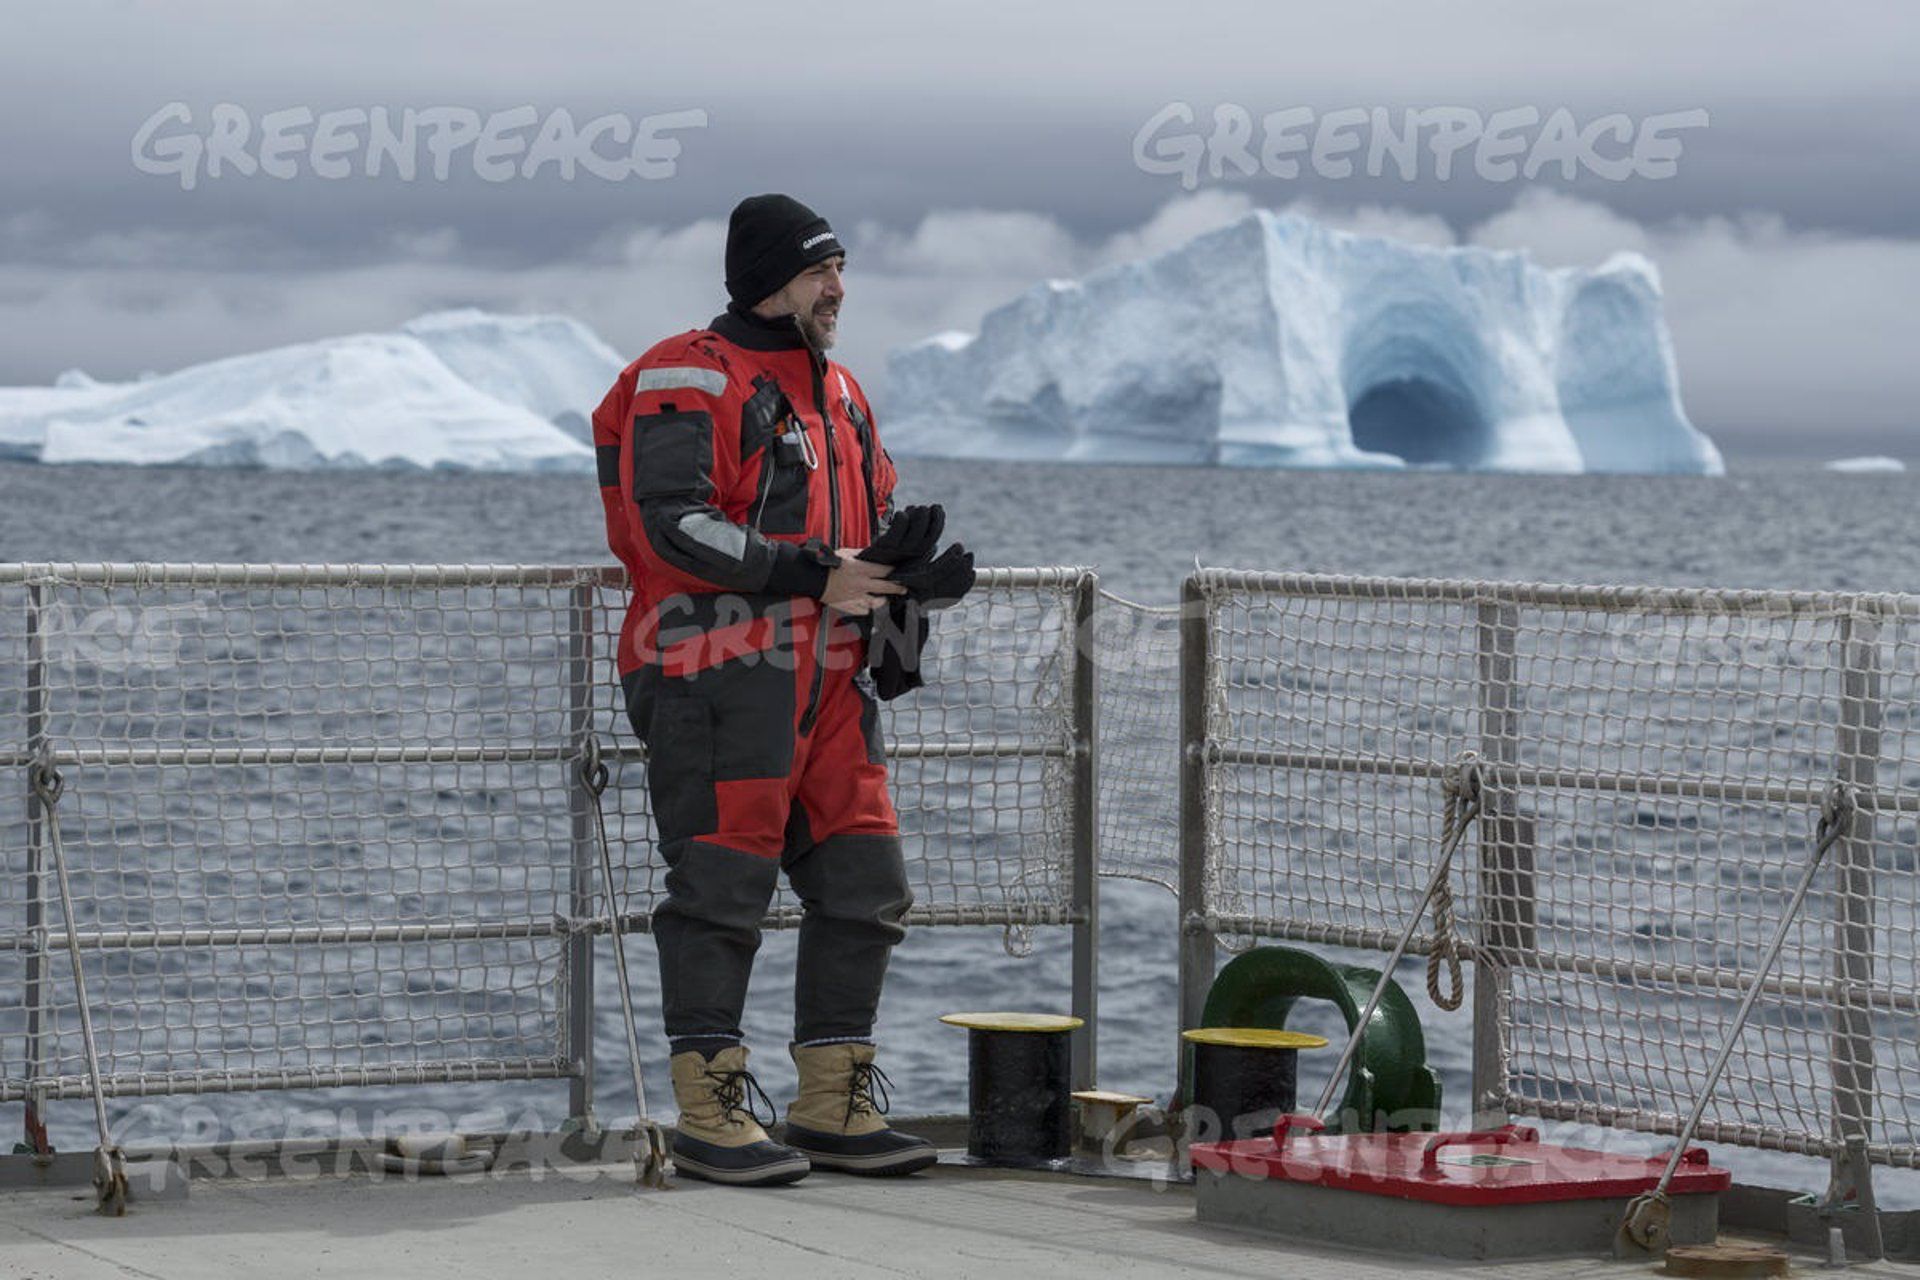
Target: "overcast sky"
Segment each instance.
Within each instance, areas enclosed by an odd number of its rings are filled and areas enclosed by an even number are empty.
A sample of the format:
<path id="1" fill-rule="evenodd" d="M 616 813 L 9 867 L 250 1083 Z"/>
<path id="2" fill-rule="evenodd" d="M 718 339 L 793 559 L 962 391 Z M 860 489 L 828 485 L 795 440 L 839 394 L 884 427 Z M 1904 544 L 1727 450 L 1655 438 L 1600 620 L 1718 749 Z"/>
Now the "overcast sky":
<path id="1" fill-rule="evenodd" d="M 1342 3 L 761 4 L 233 3 L 73 0 L 11 10 L 0 78 L 0 383 L 44 382 L 69 366 L 112 378 L 297 339 L 392 325 L 432 307 L 463 304 L 572 312 L 630 355 L 718 310 L 723 217 L 742 194 L 784 188 L 826 213 L 854 249 L 842 354 L 877 383 L 887 348 L 942 328 L 965 327 L 1030 283 L 1165 246 L 1256 206 L 1304 208 L 1330 220 L 1427 240 L 1522 247 L 1551 264 L 1596 263 L 1615 247 L 1646 251 L 1663 270 L 1689 411 L 1719 435 L 1909 428 L 1920 391 L 1911 308 L 1920 291 L 1920 102 L 1913 87 L 1920 7 L 1905 3 Z M 1259 117 L 1291 108 L 1566 109 L 1580 121 L 1704 109 L 1709 124 L 1682 130 L 1672 178 L 1487 180 L 1471 170 L 1371 178 L 1205 176 L 1195 190 L 1137 164 L 1135 138 L 1155 112 L 1181 100 L 1206 121 L 1224 103 Z M 487 182 L 457 158 L 447 180 L 364 176 L 364 142 L 347 178 L 326 180 L 302 151 L 292 177 L 144 174 L 134 163 L 134 137 L 171 102 L 191 115 L 152 136 L 206 136 L 216 104 L 230 104 L 256 125 L 275 110 L 531 109 L 540 121 L 703 111 L 705 126 L 677 128 L 671 178 L 609 181 L 582 173 Z"/>

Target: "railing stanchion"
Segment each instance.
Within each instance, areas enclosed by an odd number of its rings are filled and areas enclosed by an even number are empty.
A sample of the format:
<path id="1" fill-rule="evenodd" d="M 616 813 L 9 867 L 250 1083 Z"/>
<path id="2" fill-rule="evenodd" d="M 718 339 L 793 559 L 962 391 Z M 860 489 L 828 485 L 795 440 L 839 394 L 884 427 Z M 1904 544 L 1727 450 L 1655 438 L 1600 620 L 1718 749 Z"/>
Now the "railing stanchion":
<path id="1" fill-rule="evenodd" d="M 43 1029 L 44 999 L 47 977 L 47 948 L 43 895 L 43 878 L 46 816 L 43 804 L 31 783 L 31 764 L 26 771 L 28 841 L 24 885 L 26 935 L 32 941 L 26 957 L 24 992 L 26 1026 L 25 1069 L 28 1087 L 23 1113 L 24 1143 L 35 1151 L 49 1150 L 44 1126 L 47 1092 L 37 1084 L 50 1074 L 43 1059 L 50 1042 Z M 39 759 L 46 745 L 48 729 L 46 642 L 43 587 L 36 582 L 27 584 L 26 641 L 26 747 L 28 760 Z"/>
<path id="2" fill-rule="evenodd" d="M 1477 606 L 1477 643 L 1480 755 L 1484 765 L 1479 836 L 1479 935 L 1473 955 L 1473 1046 L 1470 1109 L 1474 1129 L 1491 1129 L 1508 1123 L 1506 1100 L 1508 1050 L 1503 1016 L 1511 986 L 1511 968 L 1517 959 L 1531 953 L 1534 945 L 1534 822 L 1520 813 L 1516 795 L 1501 769 L 1519 763 L 1519 708 L 1516 679 L 1517 605 L 1488 599 Z"/>
<path id="3" fill-rule="evenodd" d="M 1180 745 L 1178 922 L 1179 934 L 1179 1031 L 1199 1026 L 1216 965 L 1216 942 L 1206 923 L 1207 901 L 1206 884 L 1210 837 L 1208 828 L 1207 761 L 1209 671 L 1212 661 L 1206 596 L 1196 575 L 1183 581 L 1180 626 Z M 1189 1096 L 1189 1068 L 1186 1042 L 1175 1038 L 1179 1077 L 1177 1101 L 1182 1102 Z"/>
<path id="4" fill-rule="evenodd" d="M 1075 1090 L 1094 1089 L 1097 1079 L 1098 1007 L 1098 779 L 1095 633 L 1098 578 L 1091 570 L 1082 576 L 1075 590 L 1073 642 L 1076 646 L 1072 692 L 1073 775 L 1072 802 L 1072 905 L 1077 918 L 1072 928 L 1072 1011 L 1083 1023 L 1072 1035 L 1072 1085 Z"/>
<path id="5" fill-rule="evenodd" d="M 1874 809 L 1870 803 L 1853 808 L 1847 828 L 1833 849 L 1834 873 L 1830 1063 L 1832 1090 L 1831 1131 L 1835 1146 L 1831 1160 L 1830 1203 L 1873 1203 L 1869 1163 L 1847 1157 L 1848 1141 L 1871 1142 L 1875 1115 L 1875 1056 L 1869 992 L 1873 984 L 1875 932 Z M 1836 777 L 1862 795 L 1873 795 L 1878 779 L 1883 711 L 1878 618 L 1856 608 L 1840 617 L 1838 641 L 1842 665 L 1841 715 L 1835 745 Z"/>
<path id="6" fill-rule="evenodd" d="M 570 817 L 570 915 L 580 925 L 598 915 L 595 902 L 598 859 L 592 816 L 594 802 L 576 762 L 593 730 L 594 694 L 593 662 L 594 586 L 582 582 L 571 589 L 568 613 L 568 738 L 576 753 L 567 766 Z M 567 977 L 567 1056 L 570 1070 L 569 1115 L 571 1122 L 590 1130 L 593 1125 L 594 1015 L 594 933 L 581 926 L 567 940 L 565 950 Z M 607 915 L 618 920 L 613 902 L 609 901 Z"/>

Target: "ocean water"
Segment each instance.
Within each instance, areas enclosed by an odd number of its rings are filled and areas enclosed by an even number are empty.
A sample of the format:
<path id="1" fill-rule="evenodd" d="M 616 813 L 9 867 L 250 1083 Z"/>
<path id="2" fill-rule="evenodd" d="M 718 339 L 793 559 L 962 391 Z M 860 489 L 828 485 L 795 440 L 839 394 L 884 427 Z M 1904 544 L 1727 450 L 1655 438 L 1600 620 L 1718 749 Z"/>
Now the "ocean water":
<path id="1" fill-rule="evenodd" d="M 950 529 L 991 565 L 1079 564 L 1097 567 L 1107 590 L 1142 603 L 1170 603 L 1192 565 L 1489 579 L 1920 591 L 1920 479 L 1903 475 L 1836 476 L 1799 463 L 1769 463 L 1721 479 L 1223 471 L 1216 469 L 957 463 L 902 459 L 904 499 L 946 503 Z M 588 478 L 376 473 L 281 473 L 0 465 L 0 561 L 604 562 L 600 509 Z M 1065 933 L 1037 930 L 1031 956 L 1008 957 L 998 930 L 920 930 L 897 953 L 880 1029 L 899 1111 L 953 1111 L 964 1106 L 965 1037 L 934 1020 L 956 1007 L 1065 1007 Z M 1172 1082 L 1175 923 L 1172 898 L 1155 886 L 1117 879 L 1103 885 L 1101 1084 L 1164 1097 Z M 196 1124 L 227 1134 L 284 1134 L 293 1113 L 316 1132 L 338 1123 L 342 1105 L 364 1119 L 423 1096 L 399 1090 L 243 1095 L 203 1110 L 186 1103 L 119 1104 L 115 1111 L 130 1139 Z M 789 1032 L 791 935 L 772 934 L 764 947 L 747 1025 L 763 1080 L 777 1099 L 791 1077 L 782 1048 Z M 435 1101 L 470 1121 L 561 1114 L 562 1092 L 547 1086 L 470 1085 L 435 1091 Z M 603 942 L 597 1089 L 607 1116 L 631 1115 L 615 989 Z M 1426 1008 L 1431 1054 L 1456 1100 L 1466 1095 L 1467 1019 Z M 1742 1177 L 1817 1190 L 1820 1171 L 1791 1158 L 1734 1154 Z M 634 971 L 645 1036 L 657 1012 L 649 944 L 636 938 Z M 86 1104 L 61 1104 L 54 1119 L 64 1146 L 86 1144 Z M 664 1047 L 651 1035 L 644 1067 L 656 1106 L 665 1089 Z M 1920 1204 L 1914 1175 L 1884 1174 L 1884 1191 L 1893 1201 Z M 1303 1096 L 1317 1083 L 1314 1061 L 1303 1062 Z"/>

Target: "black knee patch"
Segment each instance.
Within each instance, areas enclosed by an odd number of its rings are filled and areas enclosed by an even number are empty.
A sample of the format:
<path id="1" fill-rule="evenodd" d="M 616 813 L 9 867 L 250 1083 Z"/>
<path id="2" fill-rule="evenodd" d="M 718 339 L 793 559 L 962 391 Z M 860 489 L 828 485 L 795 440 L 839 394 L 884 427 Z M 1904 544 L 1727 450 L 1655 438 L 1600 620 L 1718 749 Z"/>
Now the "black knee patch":
<path id="1" fill-rule="evenodd" d="M 717 829 L 719 821 L 717 795 L 715 789 L 715 744 L 711 710 L 698 698 L 674 697 L 654 700 L 647 742 L 649 746 L 648 779 L 653 812 L 663 851 L 668 846 Z"/>
<path id="2" fill-rule="evenodd" d="M 778 880 L 778 861 L 699 841 L 691 841 L 665 853 L 669 866 L 665 881 L 668 899 L 654 912 L 703 922 L 729 929 L 756 931 L 764 917 Z"/>
<path id="3" fill-rule="evenodd" d="M 906 878 L 900 837 L 874 834 L 841 834 L 828 837 L 787 867 L 788 878 L 809 913 L 835 920 L 876 926 L 896 939 L 904 935 L 904 920 L 915 898 Z"/>

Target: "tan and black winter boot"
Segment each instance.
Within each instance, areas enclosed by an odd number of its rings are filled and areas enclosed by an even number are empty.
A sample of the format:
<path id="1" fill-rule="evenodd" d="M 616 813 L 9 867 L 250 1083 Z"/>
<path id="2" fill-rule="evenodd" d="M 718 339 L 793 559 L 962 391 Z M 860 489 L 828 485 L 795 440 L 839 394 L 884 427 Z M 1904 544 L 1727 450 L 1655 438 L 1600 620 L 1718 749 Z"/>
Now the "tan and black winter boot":
<path id="1" fill-rule="evenodd" d="M 892 1130 L 881 1117 L 887 1109 L 886 1076 L 874 1063 L 875 1046 L 865 1043 L 839 1043 L 808 1046 L 794 1044 L 790 1050 L 799 1072 L 799 1095 L 788 1109 L 784 1142 L 804 1154 L 816 1168 L 879 1176 L 913 1173 L 936 1162 L 937 1152 L 931 1141 Z"/>
<path id="2" fill-rule="evenodd" d="M 736 1044 L 708 1058 L 695 1050 L 676 1054 L 670 1060 L 671 1077 L 679 1112 L 671 1154 L 678 1171 L 698 1179 L 734 1185 L 761 1186 L 789 1183 L 804 1177 L 811 1168 L 806 1154 L 771 1140 L 750 1109 L 755 1093 L 766 1105 L 770 1124 L 774 1108 L 746 1068 L 747 1049 Z"/>

